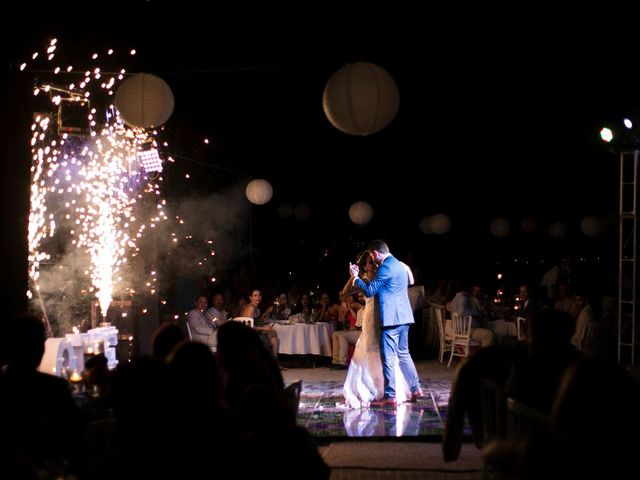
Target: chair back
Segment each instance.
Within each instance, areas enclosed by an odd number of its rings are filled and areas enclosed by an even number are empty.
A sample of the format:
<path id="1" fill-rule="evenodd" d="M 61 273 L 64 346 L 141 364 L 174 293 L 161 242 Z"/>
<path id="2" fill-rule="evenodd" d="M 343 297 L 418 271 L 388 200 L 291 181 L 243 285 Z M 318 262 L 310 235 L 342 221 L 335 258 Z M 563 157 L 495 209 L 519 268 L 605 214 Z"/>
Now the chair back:
<path id="1" fill-rule="evenodd" d="M 468 357 L 470 353 L 470 347 L 478 347 L 480 343 L 470 339 L 472 316 L 468 315 L 460 315 L 459 313 L 453 312 L 451 321 L 453 333 L 452 346 L 452 353 L 448 365 L 449 367 L 454 356 L 458 356 L 464 358 Z"/>
<path id="2" fill-rule="evenodd" d="M 445 312 L 445 307 L 442 305 L 432 304 L 432 311 L 435 317 L 437 325 L 439 340 L 439 355 L 440 363 L 443 363 L 444 353 L 447 352 L 452 352 L 453 348 L 453 336 L 451 333 L 446 331 Z"/>
<path id="3" fill-rule="evenodd" d="M 461 315 L 453 311 L 452 316 L 452 325 L 453 333 L 454 337 L 458 337 L 469 338 L 470 334 L 471 325 L 472 317 L 469 315 Z"/>
<path id="4" fill-rule="evenodd" d="M 520 341 L 525 339 L 526 327 L 526 318 L 524 317 L 517 317 L 516 320 L 517 335 L 517 339 Z"/>
<path id="5" fill-rule="evenodd" d="M 302 380 L 298 379 L 289 385 L 285 388 L 284 393 L 285 403 L 292 416 L 293 423 L 296 423 L 299 408 L 300 398 L 302 386 Z"/>
<path id="6" fill-rule="evenodd" d="M 579 350 L 588 356 L 593 356 L 597 354 L 601 346 L 602 328 L 602 324 L 594 321 L 588 321 L 584 326 L 578 345 Z"/>
<path id="7" fill-rule="evenodd" d="M 255 327 L 254 326 L 254 319 L 251 317 L 235 317 L 231 320 L 240 322 L 251 328 Z"/>
<path id="8" fill-rule="evenodd" d="M 191 329 L 188 321 L 189 320 L 185 320 L 185 325 L 187 334 L 189 341 L 193 341 Z"/>

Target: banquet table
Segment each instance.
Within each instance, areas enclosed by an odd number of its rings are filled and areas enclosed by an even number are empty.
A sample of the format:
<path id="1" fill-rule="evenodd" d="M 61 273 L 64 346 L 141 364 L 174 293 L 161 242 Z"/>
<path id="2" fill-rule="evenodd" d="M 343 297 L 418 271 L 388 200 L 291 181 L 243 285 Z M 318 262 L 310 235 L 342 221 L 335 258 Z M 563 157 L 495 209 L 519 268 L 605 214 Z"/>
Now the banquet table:
<path id="1" fill-rule="evenodd" d="M 498 344 L 503 343 L 505 337 L 517 337 L 517 330 L 516 323 L 509 320 L 500 319 L 487 322 L 490 329 L 496 333 Z M 453 333 L 450 319 L 446 319 L 445 324 L 445 332 L 450 335 Z"/>
<path id="2" fill-rule="evenodd" d="M 327 356 L 332 357 L 332 340 L 333 328 L 331 324 L 324 322 L 318 322 L 309 324 L 301 323 L 288 325 L 276 324 L 273 327 L 277 334 L 280 342 L 279 351 L 280 354 L 298 354 L 302 355 L 307 354 Z"/>
<path id="3" fill-rule="evenodd" d="M 503 343 L 504 337 L 517 337 L 517 330 L 516 323 L 508 320 L 498 319 L 499 320 L 489 321 L 488 324 L 489 328 L 495 332 L 497 337 L 498 343 Z"/>

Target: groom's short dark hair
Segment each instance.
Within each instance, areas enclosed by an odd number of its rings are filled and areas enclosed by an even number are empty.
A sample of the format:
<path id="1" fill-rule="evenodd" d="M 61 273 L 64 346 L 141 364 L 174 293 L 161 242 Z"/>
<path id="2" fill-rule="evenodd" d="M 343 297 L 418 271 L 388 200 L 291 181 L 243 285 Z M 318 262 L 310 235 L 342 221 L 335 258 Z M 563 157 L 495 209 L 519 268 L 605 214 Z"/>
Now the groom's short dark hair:
<path id="1" fill-rule="evenodd" d="M 370 242 L 368 246 L 368 250 L 372 252 L 373 251 L 377 251 L 381 253 L 385 254 L 389 253 L 389 248 L 385 241 L 379 239 L 375 239 Z"/>

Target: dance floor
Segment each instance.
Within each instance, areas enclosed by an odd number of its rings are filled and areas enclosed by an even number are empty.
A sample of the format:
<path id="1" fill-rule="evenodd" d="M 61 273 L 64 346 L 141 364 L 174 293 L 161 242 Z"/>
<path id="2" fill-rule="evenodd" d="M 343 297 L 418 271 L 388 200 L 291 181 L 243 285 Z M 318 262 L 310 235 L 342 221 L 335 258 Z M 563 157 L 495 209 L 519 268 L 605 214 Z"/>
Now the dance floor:
<path id="1" fill-rule="evenodd" d="M 346 371 L 340 370 L 331 370 L 327 367 L 305 368 L 290 368 L 283 372 L 286 385 L 301 378 L 303 383 L 298 415 L 298 423 L 306 428 L 318 439 L 333 440 L 343 437 L 413 437 L 438 438 L 443 434 L 450 389 L 455 367 L 447 368 L 435 360 L 423 360 L 416 363 L 425 397 L 417 402 L 401 404 L 394 408 L 349 409 L 344 404 L 342 389 Z"/>

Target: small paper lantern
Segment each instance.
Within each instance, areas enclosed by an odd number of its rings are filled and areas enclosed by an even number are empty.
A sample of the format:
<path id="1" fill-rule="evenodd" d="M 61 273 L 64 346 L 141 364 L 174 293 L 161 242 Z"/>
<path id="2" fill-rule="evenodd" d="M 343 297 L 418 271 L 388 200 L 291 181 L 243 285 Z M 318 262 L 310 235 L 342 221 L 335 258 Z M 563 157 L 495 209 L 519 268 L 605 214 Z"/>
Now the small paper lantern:
<path id="1" fill-rule="evenodd" d="M 270 201 L 272 197 L 273 191 L 271 184 L 267 180 L 261 179 L 254 179 L 247 185 L 246 190 L 246 195 L 249 201 L 254 204 L 258 205 L 262 205 Z"/>
<path id="2" fill-rule="evenodd" d="M 299 220 L 304 221 L 309 219 L 312 213 L 311 207 L 309 205 L 302 203 L 304 204 L 298 204 L 294 209 L 293 213 L 295 217 Z"/>
<path id="3" fill-rule="evenodd" d="M 356 224 L 361 225 L 365 225 L 370 221 L 373 216 L 373 210 L 372 206 L 368 203 L 363 201 L 358 201 L 351 205 L 349 209 L 349 218 Z"/>
<path id="4" fill-rule="evenodd" d="M 564 222 L 560 221 L 556 221 L 549 225 L 548 230 L 550 236 L 555 239 L 561 239 L 567 236 L 568 231 L 568 227 Z"/>
<path id="5" fill-rule="evenodd" d="M 334 127 L 348 134 L 365 136 L 378 132 L 387 126 L 394 119 L 399 107 L 399 94 L 397 86 L 393 78 L 382 68 L 374 64 L 362 62 L 348 64 L 332 75 L 325 87 L 323 95 L 323 106 L 325 114 Z"/>
<path id="6" fill-rule="evenodd" d="M 172 91 L 166 82 L 155 75 L 139 73 L 125 80 L 116 91 L 115 98 L 115 105 L 125 123 L 130 126 L 145 129 L 159 127 L 169 119 L 174 109 L 174 99 Z"/>

